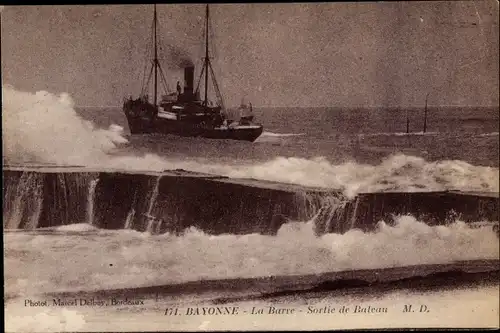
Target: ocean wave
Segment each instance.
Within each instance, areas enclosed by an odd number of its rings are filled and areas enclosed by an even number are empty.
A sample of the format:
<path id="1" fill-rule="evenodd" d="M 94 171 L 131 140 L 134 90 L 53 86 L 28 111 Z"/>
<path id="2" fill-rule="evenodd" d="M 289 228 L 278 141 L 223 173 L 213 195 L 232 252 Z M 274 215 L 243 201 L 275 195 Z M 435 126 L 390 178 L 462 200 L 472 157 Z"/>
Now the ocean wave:
<path id="1" fill-rule="evenodd" d="M 69 95 L 65 93 L 59 95 L 55 95 L 45 91 L 41 91 L 34 93 L 18 91 L 9 86 L 2 86 L 3 95 L 2 116 L 4 159 L 25 161 L 30 160 L 48 163 L 86 165 L 90 163 L 107 159 L 107 154 L 119 145 L 128 141 L 122 135 L 123 128 L 113 124 L 108 130 L 98 129 L 90 122 L 79 117 L 75 111 L 73 101 Z"/>
<path id="2" fill-rule="evenodd" d="M 351 198 L 361 192 L 388 191 L 438 191 L 453 190 L 487 192 L 499 192 L 499 169 L 492 167 L 476 166 L 460 160 L 449 160 L 429 162 L 423 158 L 401 154 L 391 155 L 377 165 L 363 164 L 352 162 L 335 164 L 322 157 L 312 158 L 278 157 L 265 162 L 255 162 L 237 165 L 214 163 L 202 163 L 185 159 L 166 159 L 150 153 L 142 157 L 122 156 L 110 159 L 102 166 L 117 169 L 128 169 L 140 171 L 153 170 L 157 171 L 181 169 L 197 172 L 207 173 L 237 178 L 248 178 L 317 187 L 337 189 L 343 191 L 345 195 Z"/>
<path id="3" fill-rule="evenodd" d="M 98 290 L 172 284 L 211 279 L 246 278 L 316 274 L 357 269 L 373 269 L 428 264 L 444 264 L 463 260 L 498 259 L 499 240 L 492 226 L 484 225 L 473 228 L 461 221 L 445 226 L 429 226 L 411 216 L 399 216 L 394 227 L 381 221 L 374 232 L 364 232 L 355 228 L 343 234 L 328 234 L 318 237 L 314 234 L 313 221 L 288 223 L 282 226 L 275 237 L 257 234 L 239 235 L 208 235 L 194 228 L 190 228 L 181 235 L 164 234 L 156 235 L 125 230 L 99 230 L 88 237 L 75 236 L 69 233 L 51 235 L 32 233 L 6 233 L 4 238 L 5 250 L 5 283 L 7 295 L 84 290 Z M 23 257 L 23 265 L 19 265 L 19 256 Z"/>
<path id="4" fill-rule="evenodd" d="M 477 166 L 458 160 L 448 160 L 429 162 L 422 158 L 400 154 L 388 156 L 378 165 L 361 164 L 353 161 L 340 164 L 336 164 L 323 157 L 310 158 L 276 157 L 265 162 L 233 163 L 200 162 L 188 158 L 162 157 L 154 154 L 134 155 L 115 155 L 115 148 L 120 144 L 127 142 L 121 133 L 123 129 L 113 124 L 108 130 L 95 129 L 90 122 L 82 120 L 76 113 L 71 99 L 67 94 L 55 95 L 45 92 L 39 92 L 35 94 L 17 91 L 10 87 L 3 87 L 4 98 L 3 115 L 4 163 L 17 160 L 64 165 L 80 165 L 94 168 L 118 170 L 151 171 L 161 171 L 171 169 L 181 169 L 238 178 L 250 178 L 303 185 L 338 189 L 344 191 L 345 195 L 352 197 L 361 192 L 382 191 L 428 191 L 453 190 L 499 192 L 499 168 Z M 269 138 L 273 135 L 290 135 L 274 133 Z"/>
<path id="5" fill-rule="evenodd" d="M 307 134 L 303 133 L 276 133 L 272 132 L 264 131 L 261 136 L 262 137 L 288 137 L 299 136 L 303 136 Z"/>
<path id="6" fill-rule="evenodd" d="M 499 192 L 499 172 L 498 168 L 475 166 L 465 162 L 456 160 L 429 162 L 419 157 L 398 154 L 387 157 L 380 165 L 368 165 L 352 162 L 336 165 L 321 157 L 312 159 L 292 158 L 279 157 L 264 163 L 227 171 L 226 175 L 231 177 L 252 178 L 298 184 L 302 185 L 341 189 L 347 197 L 352 197 L 361 192 L 388 191 L 432 191 L 453 190 Z"/>

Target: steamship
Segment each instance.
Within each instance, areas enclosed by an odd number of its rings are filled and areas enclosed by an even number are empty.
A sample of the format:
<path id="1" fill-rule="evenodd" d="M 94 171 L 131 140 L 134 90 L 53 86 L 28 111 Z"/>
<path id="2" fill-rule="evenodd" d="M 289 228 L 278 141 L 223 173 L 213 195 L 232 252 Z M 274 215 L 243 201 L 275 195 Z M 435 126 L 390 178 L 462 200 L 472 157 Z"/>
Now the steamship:
<path id="1" fill-rule="evenodd" d="M 244 106 L 239 108 L 248 111 L 238 120 L 230 120 L 225 110 L 223 100 L 214 73 L 209 55 L 209 5 L 206 6 L 205 29 L 205 55 L 203 59 L 203 65 L 196 89 L 194 87 L 194 79 L 195 69 L 192 63 L 184 66 L 184 87 L 183 91 L 178 81 L 175 92 L 168 92 L 164 72 L 158 60 L 157 29 L 157 16 L 156 5 L 154 5 L 153 26 L 154 56 L 149 72 L 149 77 L 141 93 L 137 99 L 130 97 L 124 100 L 123 108 L 131 134 L 145 134 L 152 133 L 194 137 L 201 137 L 215 139 L 226 139 L 254 141 L 263 133 L 263 126 L 253 122 L 253 115 L 248 113 L 249 108 Z M 209 75 L 212 79 L 212 83 L 216 96 L 215 102 L 208 100 L 208 93 Z M 151 102 L 146 92 L 145 86 L 149 87 L 151 74 L 153 75 L 153 97 Z M 161 78 L 165 94 L 158 100 L 158 76 Z M 204 99 L 200 98 L 200 84 L 204 78 Z"/>

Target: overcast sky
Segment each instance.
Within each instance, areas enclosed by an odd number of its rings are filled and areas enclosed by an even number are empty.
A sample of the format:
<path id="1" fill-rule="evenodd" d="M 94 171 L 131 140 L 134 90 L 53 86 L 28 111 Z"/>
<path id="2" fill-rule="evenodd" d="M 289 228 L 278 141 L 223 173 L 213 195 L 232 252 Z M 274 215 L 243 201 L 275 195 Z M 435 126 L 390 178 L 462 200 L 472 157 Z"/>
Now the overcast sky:
<path id="1" fill-rule="evenodd" d="M 213 66 L 227 106 L 236 105 L 245 97 L 257 106 L 416 106 L 424 104 L 426 94 L 430 92 L 429 103 L 433 105 L 499 105 L 499 50 L 498 0 L 457 2 L 320 3 L 300 4 L 232 4 L 210 5 L 215 48 Z M 53 6 L 5 7 L 2 13 L 2 73 L 4 83 L 26 91 L 46 90 L 53 93 L 68 92 L 78 105 L 121 105 L 124 96 L 139 95 L 147 46 L 150 39 L 153 5 L 125 5 L 120 6 Z M 204 5 L 158 5 L 162 58 L 170 57 L 173 47 L 186 53 L 199 65 L 203 54 L 203 32 Z M 163 59 L 163 63 L 171 90 L 182 77 L 182 70 Z"/>

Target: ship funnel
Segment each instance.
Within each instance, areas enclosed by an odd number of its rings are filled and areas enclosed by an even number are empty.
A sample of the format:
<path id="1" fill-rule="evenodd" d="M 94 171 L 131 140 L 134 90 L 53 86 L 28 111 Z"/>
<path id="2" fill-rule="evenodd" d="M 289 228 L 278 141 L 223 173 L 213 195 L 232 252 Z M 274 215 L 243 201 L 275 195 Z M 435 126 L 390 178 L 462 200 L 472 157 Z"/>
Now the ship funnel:
<path id="1" fill-rule="evenodd" d="M 188 66 L 184 68 L 184 96 L 189 97 L 193 96 L 194 84 L 194 66 Z"/>

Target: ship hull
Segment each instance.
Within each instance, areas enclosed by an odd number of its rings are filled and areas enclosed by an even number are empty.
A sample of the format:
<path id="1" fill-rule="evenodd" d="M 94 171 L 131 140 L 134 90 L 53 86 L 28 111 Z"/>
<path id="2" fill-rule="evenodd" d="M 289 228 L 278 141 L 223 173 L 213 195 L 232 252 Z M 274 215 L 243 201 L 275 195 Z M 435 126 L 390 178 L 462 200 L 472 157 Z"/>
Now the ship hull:
<path id="1" fill-rule="evenodd" d="M 188 120 L 167 119 L 161 118 L 155 115 L 143 116 L 132 116 L 125 112 L 130 131 L 132 135 L 137 134 L 155 134 L 174 135 L 188 137 L 202 137 L 212 139 L 222 139 L 248 141 L 253 142 L 263 133 L 263 126 L 258 124 L 240 125 L 229 127 L 221 126 L 211 127 L 206 125 L 206 120 L 201 117 L 197 120 L 192 119 Z"/>
<path id="2" fill-rule="evenodd" d="M 213 129 L 205 130 L 201 136 L 206 138 L 215 139 L 227 139 L 247 141 L 253 142 L 261 135 L 263 131 L 263 127 L 260 125 L 255 125 L 251 126 L 237 126 L 234 128 L 229 128 Z"/>

